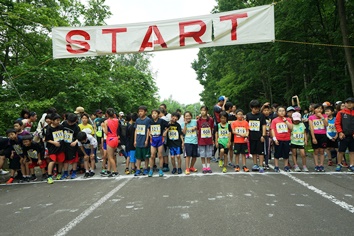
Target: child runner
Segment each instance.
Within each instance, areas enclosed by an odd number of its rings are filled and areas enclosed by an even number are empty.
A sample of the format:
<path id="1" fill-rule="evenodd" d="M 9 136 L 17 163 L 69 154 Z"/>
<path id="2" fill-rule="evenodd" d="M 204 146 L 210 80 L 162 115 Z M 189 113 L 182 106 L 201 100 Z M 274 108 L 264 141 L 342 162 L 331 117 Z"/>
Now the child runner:
<path id="1" fill-rule="evenodd" d="M 290 149 L 291 131 L 293 127 L 291 119 L 289 117 L 285 117 L 286 114 L 285 107 L 279 106 L 277 109 L 277 114 L 278 116 L 272 120 L 271 127 L 271 131 L 274 143 L 275 143 L 274 163 L 275 165 L 274 171 L 279 173 L 279 158 L 283 157 L 284 161 L 284 171 L 289 172 L 290 172 L 290 167 L 288 166 L 288 162 Z"/>
<path id="2" fill-rule="evenodd" d="M 81 131 L 86 128 L 89 128 L 91 131 L 91 135 L 94 135 L 94 130 L 93 126 L 89 123 L 90 119 L 89 115 L 87 113 L 83 113 L 81 116 L 81 123 L 79 125 Z"/>
<path id="3" fill-rule="evenodd" d="M 170 171 L 168 164 L 169 166 L 169 151 L 166 141 L 167 143 L 167 138 L 168 137 L 164 136 L 164 141 L 163 156 L 164 163 L 163 164 L 163 172 L 169 172 L 169 169 Z M 160 113 L 159 118 L 160 118 L 168 122 L 170 121 L 170 115 L 168 119 L 167 114 L 167 112 L 163 107 L 161 104 L 159 109 Z"/>
<path id="4" fill-rule="evenodd" d="M 222 167 L 223 167 L 222 172 L 225 173 L 227 172 L 227 168 L 228 160 L 227 156 L 228 156 L 229 147 L 231 146 L 231 137 L 232 131 L 231 126 L 228 122 L 228 114 L 225 112 L 221 112 L 219 116 L 221 122 L 217 124 L 215 128 L 215 141 L 217 142 L 218 148 L 220 152 L 220 160 L 222 161 L 222 165 L 220 166 L 220 162 L 218 167 Z"/>
<path id="5" fill-rule="evenodd" d="M 328 160 L 328 166 L 332 166 L 333 164 L 333 159 L 336 158 L 337 158 L 337 152 L 338 144 L 337 137 L 338 139 L 338 134 L 335 127 L 335 123 L 336 117 L 334 117 L 334 107 L 332 106 L 327 106 L 325 109 L 325 114 L 327 115 L 328 119 L 328 123 L 326 135 L 327 135 L 327 140 Z"/>
<path id="6" fill-rule="evenodd" d="M 336 171 L 341 171 L 341 162 L 345 152 L 348 147 L 349 151 L 350 165 L 348 171 L 354 172 L 354 108 L 354 98 L 350 97 L 345 100 L 345 108 L 338 112 L 336 117 L 335 126 L 339 136 L 339 144 L 338 157 Z"/>
<path id="7" fill-rule="evenodd" d="M 235 121 L 237 119 L 235 114 L 236 110 L 235 108 L 234 112 L 232 109 L 235 107 L 232 103 L 228 101 L 225 105 L 225 110 L 228 114 L 228 122 L 230 126 L 234 120 Z M 235 166 L 233 164 L 233 145 L 230 145 L 229 152 L 228 166 L 229 166 L 234 168 Z M 233 144 L 234 142 L 234 135 L 231 135 L 231 138 L 230 143 Z"/>
<path id="8" fill-rule="evenodd" d="M 150 118 L 146 117 L 147 111 L 147 107 L 145 106 L 140 106 L 138 109 L 139 118 L 136 121 L 135 127 L 134 146 L 136 147 L 136 151 L 135 153 L 137 170 L 136 171 L 135 176 L 139 176 L 141 173 L 140 169 L 141 161 L 145 161 L 145 167 L 143 171 L 143 175 L 147 175 L 148 173 L 148 167 L 150 154 L 149 139 Z"/>
<path id="9" fill-rule="evenodd" d="M 168 125 L 167 121 L 164 120 L 159 118 L 160 111 L 155 109 L 151 111 L 152 120 L 151 118 L 149 131 L 150 135 L 151 143 L 150 151 L 151 149 L 150 166 L 150 170 L 148 176 L 151 177 L 153 176 L 153 167 L 155 163 L 155 158 L 157 153 L 159 160 L 159 176 L 162 177 L 163 175 L 163 158 L 164 140 L 163 135 L 164 137 L 164 132 Z"/>
<path id="10" fill-rule="evenodd" d="M 194 166 L 196 162 L 196 158 L 198 157 L 198 147 L 197 126 L 197 121 L 194 119 L 192 119 L 192 113 L 188 111 L 187 110 L 184 114 L 184 122 L 182 125 L 182 131 L 185 135 L 184 149 L 185 165 L 186 167 L 185 174 L 188 175 L 192 172 L 197 172 L 197 170 Z"/>
<path id="11" fill-rule="evenodd" d="M 54 182 L 52 177 L 55 164 L 58 164 L 57 180 L 61 180 L 61 174 L 63 166 L 63 162 L 65 161 L 65 156 L 63 143 L 64 137 L 63 128 L 60 124 L 60 120 L 61 118 L 59 114 L 52 114 L 51 119 L 52 117 L 52 124 L 48 125 L 45 137 L 45 140 L 47 144 L 48 153 L 49 155 L 50 161 L 48 165 L 48 178 L 47 180 L 48 184 L 53 184 L 53 181 Z"/>
<path id="12" fill-rule="evenodd" d="M 200 108 L 201 116 L 197 121 L 198 139 L 198 152 L 200 155 L 202 162 L 202 170 L 204 174 L 207 173 L 212 173 L 212 171 L 210 167 L 210 159 L 212 155 L 213 151 L 213 140 L 212 135 L 214 131 L 214 123 L 213 118 L 209 117 L 208 114 L 208 109 L 205 105 Z"/>
<path id="13" fill-rule="evenodd" d="M 181 159 L 180 155 L 182 154 L 182 147 L 184 146 L 183 139 L 183 135 L 180 124 L 177 121 L 179 120 L 180 116 L 177 112 L 175 112 L 171 114 L 171 119 L 165 132 L 166 134 L 167 132 L 167 144 L 169 148 L 171 157 L 171 160 L 173 168 L 171 173 L 174 174 L 178 171 L 178 172 L 178 174 L 182 174 L 181 164 Z M 175 157 L 177 157 L 178 166 L 178 170 L 177 169 L 176 166 Z"/>
<path id="14" fill-rule="evenodd" d="M 83 132 L 79 132 L 77 136 L 78 144 L 79 148 L 81 149 L 84 154 L 84 161 L 85 173 L 84 178 L 86 178 L 94 176 L 95 174 L 94 167 L 95 169 L 95 158 L 97 150 L 97 140 L 90 134 L 90 129 L 84 129 L 84 131 Z"/>
<path id="15" fill-rule="evenodd" d="M 298 165 L 297 160 L 297 151 L 298 149 L 302 158 L 303 171 L 308 172 L 308 168 L 306 166 L 306 162 L 305 145 L 307 145 L 307 140 L 306 129 L 305 125 L 301 122 L 301 114 L 298 112 L 294 112 L 292 115 L 293 124 L 293 128 L 291 134 L 291 147 L 292 157 L 294 164 L 294 168 L 295 172 L 301 172 L 301 170 Z"/>
<path id="16" fill-rule="evenodd" d="M 264 170 L 263 166 L 264 156 L 264 144 L 266 133 L 266 121 L 264 116 L 260 112 L 260 108 L 261 106 L 258 100 L 252 100 L 249 105 L 251 110 L 252 111 L 246 114 L 246 120 L 248 121 L 250 129 L 249 138 L 250 149 L 250 153 L 253 158 L 253 164 L 252 171 L 258 171 L 263 174 Z M 259 159 L 259 166 L 257 162 L 258 157 Z"/>
<path id="17" fill-rule="evenodd" d="M 321 113 L 323 113 L 324 112 L 322 104 L 317 104 L 315 105 L 314 106 L 314 114 L 309 117 L 310 135 L 311 133 L 312 141 L 312 147 L 314 150 L 314 155 L 315 171 L 319 172 L 324 171 L 324 151 L 327 147 L 327 143 L 326 128 L 328 125 L 327 115 Z M 320 163 L 318 162 L 318 158 L 320 158 Z"/>
<path id="18" fill-rule="evenodd" d="M 271 154 L 270 145 L 271 147 L 270 130 L 271 120 L 272 120 L 270 115 L 271 111 L 271 109 L 269 103 L 267 103 L 262 106 L 261 111 L 265 118 L 266 122 L 266 134 L 264 137 L 264 157 L 265 164 L 264 168 L 265 170 L 269 170 L 269 161 L 271 158 Z"/>
<path id="19" fill-rule="evenodd" d="M 135 174 L 136 169 L 135 164 L 136 163 L 135 154 L 136 149 L 134 145 L 135 131 L 135 123 L 138 118 L 138 117 L 137 113 L 132 113 L 131 115 L 127 115 L 126 118 L 127 123 L 128 121 L 127 132 L 127 156 L 128 154 L 126 165 L 125 174 Z M 129 163 L 131 166 L 131 171 L 129 171 Z"/>
<path id="20" fill-rule="evenodd" d="M 234 148 L 233 148 L 235 156 L 235 172 L 240 172 L 239 159 L 240 154 L 242 157 L 243 172 L 249 172 L 249 170 L 246 165 L 246 154 L 248 154 L 248 144 L 247 146 L 249 131 L 249 126 L 248 122 L 244 119 L 244 114 L 243 110 L 239 109 L 237 109 L 235 113 L 236 113 L 237 120 L 235 121 L 231 124 L 232 132 L 234 135 Z"/>
<path id="21" fill-rule="evenodd" d="M 108 118 L 107 120 L 106 120 L 101 124 L 103 132 L 106 134 L 107 153 L 109 165 L 109 169 L 106 173 L 108 178 L 109 177 L 114 177 L 118 176 L 118 174 L 115 157 L 115 150 L 118 146 L 119 141 L 117 133 L 119 124 L 119 120 L 115 117 L 115 112 L 113 108 L 109 108 L 106 110 L 106 114 Z"/>
<path id="22" fill-rule="evenodd" d="M 23 153 L 21 146 L 21 137 L 18 136 L 16 130 L 14 129 L 9 129 L 5 132 L 9 140 L 9 146 L 5 151 L 5 155 L 9 158 L 10 178 L 6 183 L 9 184 L 13 183 L 15 179 L 15 174 L 19 169 L 20 171 L 20 157 Z M 22 175 L 21 178 L 22 180 Z"/>
<path id="23" fill-rule="evenodd" d="M 24 181 L 28 181 L 27 182 L 30 180 L 29 165 L 29 164 L 24 157 L 25 156 L 21 154 L 20 157 L 20 169 L 18 175 L 20 178 L 20 182 Z M 17 120 L 13 123 L 14 125 L 14 129 L 15 129 L 18 136 L 25 136 L 30 135 L 30 132 L 27 131 L 23 129 L 23 124 L 21 120 Z M 22 145 L 22 142 L 20 142 L 20 145 Z"/>

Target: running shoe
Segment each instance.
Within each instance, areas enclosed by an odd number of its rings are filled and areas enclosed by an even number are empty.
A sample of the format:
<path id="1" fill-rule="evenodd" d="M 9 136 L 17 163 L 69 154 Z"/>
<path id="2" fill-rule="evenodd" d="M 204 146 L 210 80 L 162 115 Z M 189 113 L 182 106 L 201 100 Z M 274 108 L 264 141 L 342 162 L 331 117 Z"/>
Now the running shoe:
<path id="1" fill-rule="evenodd" d="M 190 169 L 188 167 L 185 171 L 186 176 L 187 175 L 190 175 Z"/>
<path id="2" fill-rule="evenodd" d="M 191 167 L 189 168 L 190 172 L 197 172 L 198 171 L 195 167 Z"/>
<path id="3" fill-rule="evenodd" d="M 290 167 L 289 166 L 285 166 L 284 169 L 285 172 L 291 172 L 290 169 Z"/>
<path id="4" fill-rule="evenodd" d="M 353 172 L 354 172 L 354 165 L 352 165 L 348 167 L 348 171 Z"/>
<path id="5" fill-rule="evenodd" d="M 111 173 L 106 177 L 116 177 L 120 174 L 117 172 L 113 172 Z"/>
<path id="6" fill-rule="evenodd" d="M 222 170 L 223 173 L 227 173 L 227 167 L 224 166 Z"/>
<path id="7" fill-rule="evenodd" d="M 153 175 L 153 169 L 150 169 L 149 174 L 148 172 L 148 177 L 152 177 Z"/>
<path id="8" fill-rule="evenodd" d="M 143 171 L 143 175 L 148 175 L 148 171 L 149 173 L 148 169 L 144 169 Z"/>
<path id="9" fill-rule="evenodd" d="M 207 168 L 202 168 L 202 173 L 204 174 L 208 173 Z"/>
<path id="10" fill-rule="evenodd" d="M 69 175 L 64 173 L 61 177 L 60 180 L 63 180 L 67 178 L 68 176 Z"/>
<path id="11" fill-rule="evenodd" d="M 137 172 L 133 175 L 136 176 L 140 176 L 141 174 L 141 170 L 139 169 L 135 171 Z"/>
<path id="12" fill-rule="evenodd" d="M 325 171 L 324 166 L 319 166 L 320 172 L 324 172 Z"/>
<path id="13" fill-rule="evenodd" d="M 5 175 L 9 173 L 9 171 L 6 171 L 2 169 L 0 169 L 0 175 Z"/>
<path id="14" fill-rule="evenodd" d="M 56 177 L 57 180 L 61 180 L 62 175 L 58 173 Z"/>
<path id="15" fill-rule="evenodd" d="M 228 165 L 229 166 L 233 168 L 235 168 L 235 165 L 233 163 L 229 162 Z"/>
<path id="16" fill-rule="evenodd" d="M 320 172 L 321 171 L 319 166 L 315 166 L 315 170 L 316 172 Z"/>
<path id="17" fill-rule="evenodd" d="M 92 171 L 89 173 L 89 177 L 93 177 L 95 174 L 96 173 Z"/>
<path id="18" fill-rule="evenodd" d="M 12 184 L 14 180 L 13 176 L 12 178 L 11 176 L 10 179 L 5 183 L 8 184 Z"/>
<path id="19" fill-rule="evenodd" d="M 38 178 L 34 175 L 33 175 L 30 177 L 30 181 L 36 181 L 37 179 Z"/>
<path id="20" fill-rule="evenodd" d="M 216 163 L 217 161 L 218 160 L 214 157 L 212 157 L 211 159 L 211 163 L 212 162 Z"/>
<path id="21" fill-rule="evenodd" d="M 249 169 L 245 166 L 243 166 L 243 171 L 245 172 L 249 172 Z"/>
<path id="22" fill-rule="evenodd" d="M 280 171 L 279 167 L 275 166 L 277 167 L 274 167 L 274 172 L 280 172 Z"/>
<path id="23" fill-rule="evenodd" d="M 77 177 L 76 173 L 72 173 L 70 177 L 72 179 L 76 179 Z"/>
<path id="24" fill-rule="evenodd" d="M 252 171 L 259 171 L 259 166 L 256 164 L 255 163 L 252 167 Z"/>
<path id="25" fill-rule="evenodd" d="M 223 167 L 223 163 L 224 165 L 223 160 L 219 160 L 219 164 L 218 164 L 220 168 Z"/>
<path id="26" fill-rule="evenodd" d="M 125 174 L 128 175 L 130 174 L 130 172 L 128 168 L 125 169 Z"/>
<path id="27" fill-rule="evenodd" d="M 159 171 L 159 177 L 163 177 L 164 175 L 163 170 L 161 168 Z"/>
<path id="28" fill-rule="evenodd" d="M 335 171 L 340 172 L 342 167 L 342 165 L 338 164 L 337 165 Z"/>
<path id="29" fill-rule="evenodd" d="M 172 172 L 170 173 L 175 174 L 177 172 L 177 168 L 173 168 Z"/>
<path id="30" fill-rule="evenodd" d="M 84 176 L 83 177 L 85 178 L 89 178 L 90 177 L 90 173 L 89 172 L 85 172 Z"/>
<path id="31" fill-rule="evenodd" d="M 264 168 L 263 167 L 259 167 L 259 173 L 264 173 Z"/>
<path id="32" fill-rule="evenodd" d="M 180 174 L 182 174 L 182 169 L 180 168 L 179 167 L 177 173 Z"/>
<path id="33" fill-rule="evenodd" d="M 49 184 L 53 184 L 54 182 L 52 177 L 48 177 L 47 180 L 48 185 Z"/>
<path id="34" fill-rule="evenodd" d="M 107 173 L 107 171 L 105 170 L 101 170 L 100 174 L 102 175 L 106 175 Z"/>
<path id="35" fill-rule="evenodd" d="M 207 172 L 208 173 L 212 173 L 212 171 L 210 167 L 208 167 L 206 168 Z"/>
<path id="36" fill-rule="evenodd" d="M 309 172 L 309 171 L 306 165 L 303 165 L 303 171 L 305 172 Z"/>
<path id="37" fill-rule="evenodd" d="M 131 169 L 131 174 L 135 174 L 136 170 L 135 172 L 135 169 Z"/>
<path id="38" fill-rule="evenodd" d="M 234 170 L 236 171 L 234 172 L 239 172 L 240 171 L 240 167 L 237 165 L 236 165 Z"/>
<path id="39" fill-rule="evenodd" d="M 270 169 L 269 165 L 265 165 L 264 168 L 266 170 L 270 170 Z"/>
<path id="40" fill-rule="evenodd" d="M 294 171 L 297 172 L 301 172 L 301 170 L 297 164 L 295 167 L 294 165 Z"/>

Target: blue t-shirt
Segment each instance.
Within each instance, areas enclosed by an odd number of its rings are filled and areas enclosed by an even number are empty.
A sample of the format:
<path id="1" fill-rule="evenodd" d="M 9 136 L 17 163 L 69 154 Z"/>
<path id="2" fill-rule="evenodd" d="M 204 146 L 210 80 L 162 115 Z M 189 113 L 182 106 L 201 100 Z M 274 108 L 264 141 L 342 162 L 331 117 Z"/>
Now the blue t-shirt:
<path id="1" fill-rule="evenodd" d="M 187 130 L 185 136 L 185 143 L 194 144 L 198 144 L 197 132 L 195 128 L 196 128 L 197 124 L 197 121 L 193 119 L 192 119 L 190 123 L 187 124 Z M 183 123 L 181 124 L 182 130 L 184 129 L 185 123 Z M 194 130 L 191 129 L 194 128 Z"/>
<path id="2" fill-rule="evenodd" d="M 327 131 L 327 135 L 333 138 L 336 136 L 337 132 L 335 126 L 335 122 L 336 118 L 334 117 L 330 120 L 329 118 L 328 121 L 328 126 L 326 127 Z"/>
<path id="3" fill-rule="evenodd" d="M 134 126 L 136 130 L 136 147 L 142 148 L 145 147 L 145 143 L 147 132 L 150 127 L 151 119 L 147 117 L 145 117 L 145 119 L 138 118 Z"/>

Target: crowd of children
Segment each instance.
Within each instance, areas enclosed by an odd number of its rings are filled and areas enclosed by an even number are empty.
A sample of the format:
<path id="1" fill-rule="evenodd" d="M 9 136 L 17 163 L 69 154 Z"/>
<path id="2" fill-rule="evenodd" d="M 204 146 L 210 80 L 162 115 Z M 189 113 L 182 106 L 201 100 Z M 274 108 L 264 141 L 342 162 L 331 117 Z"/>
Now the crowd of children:
<path id="1" fill-rule="evenodd" d="M 78 107 L 75 112 L 65 114 L 64 119 L 52 107 L 42 117 L 34 134 L 29 132 L 37 118 L 36 112 L 27 112 L 14 122 L 13 128 L 6 130 L 7 137 L 0 138 L 0 174 L 9 174 L 2 168 L 5 161 L 9 161 L 10 177 L 7 183 L 11 184 L 16 178 L 20 181 L 33 181 L 37 179 L 34 168 L 39 167 L 42 174 L 42 179 L 51 184 L 56 180 L 73 179 L 77 178 L 77 170 L 82 170 L 84 179 L 95 175 L 98 149 L 102 158 L 102 176 L 113 177 L 118 176 L 116 155 L 117 151 L 126 157 L 125 174 L 144 175 L 152 177 L 157 170 L 160 177 L 170 170 L 169 164 L 173 165 L 171 174 L 182 174 L 182 156 L 185 160 L 185 175 L 198 171 L 195 167 L 197 159 L 201 158 L 202 174 L 212 173 L 211 164 L 212 160 L 218 161 L 223 173 L 227 172 L 230 166 L 235 171 L 249 172 L 246 162 L 246 157 L 251 157 L 253 162 L 252 171 L 264 172 L 270 169 L 269 160 L 274 152 L 274 172 L 280 172 L 279 160 L 284 159 L 284 171 L 289 172 L 292 167 L 288 159 L 292 156 L 293 171 L 308 171 L 305 149 L 311 139 L 315 171 L 319 172 L 324 171 L 325 156 L 328 156 L 328 165 L 337 164 L 336 172 L 345 167 L 354 172 L 354 98 L 348 98 L 343 102 L 337 102 L 335 107 L 328 102 L 317 104 L 311 104 L 309 110 L 305 110 L 302 117 L 298 97 L 294 95 L 294 102 L 298 106 L 285 107 L 267 103 L 263 104 L 254 99 L 249 103 L 250 112 L 246 113 L 228 101 L 225 96 L 220 96 L 211 116 L 206 106 L 200 107 L 200 114 L 194 120 L 191 112 L 186 111 L 183 116 L 179 110 L 169 115 L 166 109 L 166 105 L 162 104 L 159 109 L 155 109 L 148 115 L 147 106 L 140 106 L 137 113 L 128 114 L 123 118 L 124 112 L 117 113 L 109 107 L 104 114 L 99 108 L 92 117 L 85 113 L 83 107 Z M 350 166 L 346 165 L 345 153 L 349 149 Z M 299 166 L 298 154 L 301 158 L 302 169 Z"/>

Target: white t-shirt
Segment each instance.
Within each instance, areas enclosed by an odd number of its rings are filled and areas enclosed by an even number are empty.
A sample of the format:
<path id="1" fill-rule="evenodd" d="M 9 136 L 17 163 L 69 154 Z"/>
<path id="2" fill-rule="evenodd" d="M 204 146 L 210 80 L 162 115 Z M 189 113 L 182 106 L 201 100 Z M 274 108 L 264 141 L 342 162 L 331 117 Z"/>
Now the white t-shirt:
<path id="1" fill-rule="evenodd" d="M 82 146 L 86 149 L 90 149 L 91 148 L 90 146 L 92 145 L 94 149 L 97 148 L 97 141 L 91 134 L 87 134 L 87 142 L 84 144 L 83 144 L 80 142 L 78 142 L 78 145 L 79 147 Z"/>

